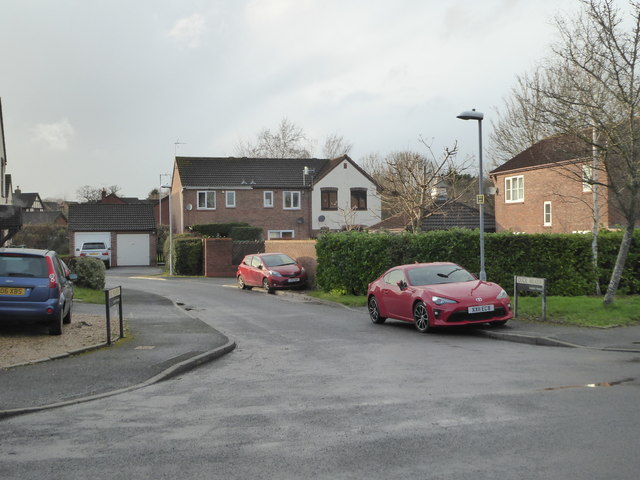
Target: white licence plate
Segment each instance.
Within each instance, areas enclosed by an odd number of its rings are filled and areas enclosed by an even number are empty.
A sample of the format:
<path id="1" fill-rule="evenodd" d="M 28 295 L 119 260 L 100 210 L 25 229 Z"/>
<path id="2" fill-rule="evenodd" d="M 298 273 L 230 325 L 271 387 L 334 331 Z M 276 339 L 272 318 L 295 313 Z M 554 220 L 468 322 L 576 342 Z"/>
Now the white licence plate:
<path id="1" fill-rule="evenodd" d="M 468 308 L 468 313 L 470 314 L 488 312 L 494 311 L 494 305 L 482 305 L 478 306 L 472 306 Z"/>
<path id="2" fill-rule="evenodd" d="M 288 279 L 289 284 L 290 283 L 298 282 L 301 280 L 298 278 L 290 278 L 292 279 Z"/>

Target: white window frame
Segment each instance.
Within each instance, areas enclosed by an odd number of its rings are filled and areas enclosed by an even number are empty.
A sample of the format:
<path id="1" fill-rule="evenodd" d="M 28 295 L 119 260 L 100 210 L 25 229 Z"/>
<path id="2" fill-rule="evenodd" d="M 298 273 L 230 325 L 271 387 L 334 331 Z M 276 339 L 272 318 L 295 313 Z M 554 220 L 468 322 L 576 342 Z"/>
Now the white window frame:
<path id="1" fill-rule="evenodd" d="M 225 204 L 227 208 L 235 208 L 236 206 L 236 192 L 231 190 L 227 190 L 225 193 Z M 231 196 L 232 198 L 229 197 Z"/>
<path id="2" fill-rule="evenodd" d="M 279 239 L 283 238 L 282 234 L 285 233 L 290 233 L 292 237 L 284 237 L 287 238 L 295 238 L 295 231 L 293 230 L 268 230 L 268 235 L 267 237 L 269 240 L 274 239 Z"/>
<path id="3" fill-rule="evenodd" d="M 263 194 L 263 207 L 266 208 L 273 208 L 274 206 L 274 192 L 272 191 L 264 191 Z"/>
<path id="4" fill-rule="evenodd" d="M 543 205 L 543 226 L 552 226 L 552 202 L 550 201 L 545 201 Z"/>
<path id="5" fill-rule="evenodd" d="M 216 190 L 201 190 L 197 192 L 197 210 L 216 210 Z M 205 193 L 205 206 L 201 206 L 200 201 L 200 195 Z M 208 207 L 209 201 L 208 201 L 210 195 L 213 199 L 213 207 Z"/>
<path id="6" fill-rule="evenodd" d="M 593 167 L 590 165 L 582 165 L 582 191 L 586 193 L 587 192 L 593 192 L 593 184 L 588 182 L 593 179 Z"/>
<path id="7" fill-rule="evenodd" d="M 505 177 L 505 203 L 518 203 L 524 201 L 524 179 L 523 175 L 517 175 L 519 176 Z M 514 199 L 514 193 L 517 196 Z"/>
<path id="8" fill-rule="evenodd" d="M 283 210 L 301 210 L 301 191 L 283 191 Z M 288 207 L 286 206 L 287 202 L 287 197 L 291 197 L 291 205 L 293 206 Z M 297 197 L 297 202 L 293 201 Z M 297 206 L 293 204 L 297 203 Z"/>

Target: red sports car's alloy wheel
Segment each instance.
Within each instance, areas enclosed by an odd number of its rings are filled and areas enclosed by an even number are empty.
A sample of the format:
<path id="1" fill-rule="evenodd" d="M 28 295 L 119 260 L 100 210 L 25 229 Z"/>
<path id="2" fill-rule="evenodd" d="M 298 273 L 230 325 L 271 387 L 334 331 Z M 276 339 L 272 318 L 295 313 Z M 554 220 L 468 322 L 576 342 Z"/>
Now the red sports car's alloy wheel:
<path id="1" fill-rule="evenodd" d="M 427 309 L 424 303 L 420 301 L 416 303 L 413 310 L 415 326 L 417 330 L 421 333 L 425 333 L 429 331 L 430 327 L 428 313 Z"/>

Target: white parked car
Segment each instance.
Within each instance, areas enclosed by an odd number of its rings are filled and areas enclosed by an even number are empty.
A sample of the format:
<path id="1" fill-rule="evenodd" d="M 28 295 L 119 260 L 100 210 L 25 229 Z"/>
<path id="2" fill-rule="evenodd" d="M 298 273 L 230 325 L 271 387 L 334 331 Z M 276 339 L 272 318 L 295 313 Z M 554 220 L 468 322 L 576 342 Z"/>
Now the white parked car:
<path id="1" fill-rule="evenodd" d="M 111 261 L 110 260 L 111 253 L 110 248 L 106 246 L 104 242 L 84 242 L 80 248 L 75 250 L 78 252 L 78 256 L 86 256 L 98 259 L 104 262 L 106 268 L 109 269 Z"/>

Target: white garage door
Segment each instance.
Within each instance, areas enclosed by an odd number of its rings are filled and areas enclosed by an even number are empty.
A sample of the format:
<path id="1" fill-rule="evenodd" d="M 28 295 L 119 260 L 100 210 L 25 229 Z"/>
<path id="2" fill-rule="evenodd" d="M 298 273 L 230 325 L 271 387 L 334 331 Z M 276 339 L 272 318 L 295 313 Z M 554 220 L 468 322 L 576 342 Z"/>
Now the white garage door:
<path id="1" fill-rule="evenodd" d="M 150 241 L 149 234 L 117 234 L 117 266 L 146 266 L 150 265 Z"/>
<path id="2" fill-rule="evenodd" d="M 79 255 L 80 249 L 83 243 L 90 242 L 103 242 L 109 249 L 111 246 L 111 236 L 110 232 L 76 232 L 74 240 L 75 250 L 74 255 Z"/>

